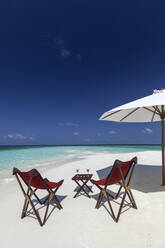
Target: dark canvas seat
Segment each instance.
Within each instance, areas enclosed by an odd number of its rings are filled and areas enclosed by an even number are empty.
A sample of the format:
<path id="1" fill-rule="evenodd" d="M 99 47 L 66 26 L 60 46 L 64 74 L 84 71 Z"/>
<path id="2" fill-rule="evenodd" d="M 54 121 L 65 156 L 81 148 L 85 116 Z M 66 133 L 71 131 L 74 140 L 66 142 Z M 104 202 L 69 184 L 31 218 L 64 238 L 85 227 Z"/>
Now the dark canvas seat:
<path id="1" fill-rule="evenodd" d="M 137 157 L 135 157 L 131 160 L 126 162 L 124 162 L 117 160 L 115 161 L 111 170 L 109 174 L 106 178 L 99 180 L 91 180 L 91 182 L 97 186 L 100 190 L 100 193 L 96 204 L 96 208 L 100 208 L 99 207 L 104 197 L 105 199 L 106 197 L 113 219 L 117 222 L 118 222 L 121 212 L 122 208 L 126 206 L 124 203 L 127 195 L 130 201 L 129 205 L 137 209 L 137 207 L 130 187 L 130 183 L 131 179 L 134 169 L 135 165 L 137 162 Z M 122 198 L 117 216 L 116 218 L 110 201 L 110 197 L 114 199 L 116 199 L 120 196 Z M 119 189 L 115 196 L 113 196 L 107 191 L 107 187 L 112 185 L 114 184 L 119 184 Z M 123 188 L 125 193 L 121 194 L 120 193 Z"/>
<path id="2" fill-rule="evenodd" d="M 28 210 L 29 202 L 33 210 L 33 212 L 37 218 L 41 226 L 45 224 L 50 203 L 50 202 L 53 198 L 56 204 L 59 209 L 63 209 L 60 203 L 55 194 L 59 188 L 62 184 L 64 180 L 62 180 L 58 182 L 50 182 L 47 178 L 43 179 L 39 172 L 35 169 L 33 169 L 27 172 L 22 172 L 18 169 L 17 168 L 13 168 L 13 175 L 15 175 L 18 182 L 25 198 L 25 200 L 22 212 L 21 218 L 24 218 L 28 212 Z M 40 204 L 45 204 L 47 201 L 47 205 L 46 207 L 43 221 L 41 221 L 41 218 L 33 202 L 32 197 L 33 196 L 34 196 Z M 43 202 L 39 198 L 36 193 L 37 190 L 46 190 L 48 194 L 48 195 Z M 21 181 L 23 181 L 26 186 L 26 191 Z"/>

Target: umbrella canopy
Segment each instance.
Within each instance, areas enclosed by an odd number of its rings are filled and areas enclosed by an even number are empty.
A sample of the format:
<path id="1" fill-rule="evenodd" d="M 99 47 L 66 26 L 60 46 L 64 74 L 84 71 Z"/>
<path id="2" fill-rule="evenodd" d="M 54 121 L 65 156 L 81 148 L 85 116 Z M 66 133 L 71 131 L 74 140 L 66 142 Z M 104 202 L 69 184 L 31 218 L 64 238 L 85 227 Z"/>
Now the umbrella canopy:
<path id="1" fill-rule="evenodd" d="M 164 130 L 165 108 L 165 89 L 160 89 L 162 90 L 154 90 L 153 94 L 137 100 L 131 102 L 120 106 L 104 113 L 100 118 L 100 120 L 114 121 L 119 122 L 148 122 L 161 121 L 162 123 L 162 184 L 165 185 L 165 166 L 164 145 Z"/>

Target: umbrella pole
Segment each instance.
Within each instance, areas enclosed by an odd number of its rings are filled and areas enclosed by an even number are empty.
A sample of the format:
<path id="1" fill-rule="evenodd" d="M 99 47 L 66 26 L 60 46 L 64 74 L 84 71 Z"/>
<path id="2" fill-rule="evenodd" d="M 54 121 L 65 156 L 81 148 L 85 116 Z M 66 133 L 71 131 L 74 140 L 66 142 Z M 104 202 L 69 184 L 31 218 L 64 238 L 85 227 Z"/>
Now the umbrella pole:
<path id="1" fill-rule="evenodd" d="M 161 111 L 162 109 L 162 114 L 161 118 L 162 122 L 162 185 L 165 185 L 165 163 L 164 148 L 164 117 L 165 119 L 164 112 L 164 106 L 163 104 Z"/>

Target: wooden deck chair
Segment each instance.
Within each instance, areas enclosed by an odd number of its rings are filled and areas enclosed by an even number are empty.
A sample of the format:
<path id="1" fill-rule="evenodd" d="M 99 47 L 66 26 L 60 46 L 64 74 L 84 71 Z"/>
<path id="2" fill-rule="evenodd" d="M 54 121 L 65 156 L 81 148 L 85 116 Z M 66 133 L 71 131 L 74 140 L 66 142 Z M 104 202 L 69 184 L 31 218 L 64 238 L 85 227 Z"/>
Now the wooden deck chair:
<path id="1" fill-rule="evenodd" d="M 56 183 L 57 182 L 50 182 L 47 178 L 43 179 L 39 172 L 35 169 L 33 169 L 27 172 L 22 172 L 18 169 L 17 168 L 13 168 L 13 175 L 15 175 L 18 182 L 25 198 L 21 218 L 24 218 L 29 211 L 28 210 L 29 202 L 33 210 L 33 214 L 37 217 L 39 223 L 42 227 L 45 223 L 47 218 L 48 209 L 50 204 L 50 202 L 53 198 L 56 204 L 59 209 L 63 209 L 60 203 L 55 194 L 59 188 L 62 184 L 64 180 L 62 180 Z M 41 218 L 33 202 L 32 197 L 35 197 L 37 200 L 41 205 L 47 203 L 44 216 L 43 221 L 41 221 Z M 36 193 L 37 190 L 46 190 L 48 194 L 48 195 L 44 201 L 42 202 L 39 198 Z M 21 181 L 25 182 L 23 183 L 23 185 Z M 26 187 L 27 189 L 24 188 Z"/>
<path id="2" fill-rule="evenodd" d="M 106 198 L 113 218 L 115 222 L 118 222 L 121 212 L 122 208 L 129 205 L 136 209 L 138 209 L 137 208 L 133 195 L 131 191 L 130 184 L 131 179 L 134 169 L 135 165 L 137 162 L 137 157 L 135 157 L 131 160 L 126 162 L 124 162 L 117 160 L 115 161 L 111 170 L 109 174 L 106 178 L 99 180 L 91 180 L 91 182 L 97 186 L 100 190 L 100 193 L 96 204 L 96 208 L 100 208 L 99 207 L 104 197 L 105 198 Z M 116 218 L 110 201 L 110 197 L 114 199 L 117 199 L 123 187 L 124 193 L 119 196 L 123 198 L 122 199 L 120 205 L 119 210 Z M 119 189 L 115 196 L 113 196 L 107 191 L 107 187 L 114 184 L 119 184 Z M 129 204 L 125 204 L 124 205 L 126 196 L 128 196 L 130 202 Z"/>

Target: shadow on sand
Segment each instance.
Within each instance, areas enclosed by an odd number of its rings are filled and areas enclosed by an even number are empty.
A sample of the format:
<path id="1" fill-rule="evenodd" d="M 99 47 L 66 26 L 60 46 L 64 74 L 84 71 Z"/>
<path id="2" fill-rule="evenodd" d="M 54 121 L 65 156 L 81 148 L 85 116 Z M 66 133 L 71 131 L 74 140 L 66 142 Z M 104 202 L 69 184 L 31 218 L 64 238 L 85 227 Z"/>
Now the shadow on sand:
<path id="1" fill-rule="evenodd" d="M 162 166 L 159 165 L 155 166 L 151 165 L 147 165 L 137 164 L 135 167 L 135 169 L 130 185 L 132 189 L 146 193 L 154 192 L 158 192 L 165 191 L 165 186 L 161 186 L 162 176 Z M 113 166 L 109 166 L 105 168 L 97 171 L 97 172 L 99 179 L 105 178 L 109 173 L 112 167 Z"/>
<path id="2" fill-rule="evenodd" d="M 50 203 L 50 207 L 49 212 L 47 216 L 46 220 L 46 222 L 57 207 L 58 210 L 58 208 L 53 198 Z M 32 200 L 32 201 L 37 211 L 38 212 L 43 209 L 46 208 L 47 204 L 47 202 L 42 205 L 40 205 L 38 201 L 35 199 Z M 30 206 L 29 212 L 28 210 L 28 214 L 25 215 L 28 217 L 33 218 L 37 220 L 36 216 L 34 215 L 33 214 L 33 210 Z M 56 195 L 56 196 L 58 199 L 60 203 L 67 197 L 67 195 L 63 196 L 59 195 Z M 46 196 L 40 199 L 42 203 L 43 201 L 44 203 L 44 200 L 48 197 Z"/>

